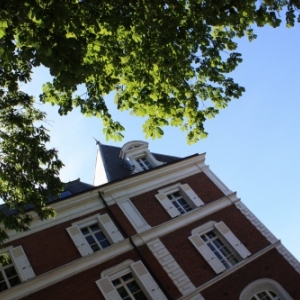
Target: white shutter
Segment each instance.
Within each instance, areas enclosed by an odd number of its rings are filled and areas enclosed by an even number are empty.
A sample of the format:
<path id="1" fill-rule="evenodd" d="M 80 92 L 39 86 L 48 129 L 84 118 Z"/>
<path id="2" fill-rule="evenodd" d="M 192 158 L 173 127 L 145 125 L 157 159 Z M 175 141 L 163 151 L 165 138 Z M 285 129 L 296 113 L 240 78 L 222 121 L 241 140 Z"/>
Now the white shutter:
<path id="1" fill-rule="evenodd" d="M 25 281 L 33 277 L 35 277 L 35 274 L 24 251 L 22 247 L 21 246 L 17 246 L 19 247 L 14 248 L 9 251 L 10 252 L 10 256 L 20 276 L 22 281 Z"/>
<path id="2" fill-rule="evenodd" d="M 189 237 L 189 238 L 192 243 L 199 252 L 212 268 L 217 274 L 218 274 L 225 270 L 226 268 L 210 249 L 206 244 L 201 238 L 199 235 L 193 235 Z"/>
<path id="3" fill-rule="evenodd" d="M 150 228 L 146 221 L 139 212 L 134 205 L 129 199 L 126 200 L 119 203 L 118 204 L 121 209 L 132 225 L 138 233 L 142 232 Z"/>
<path id="4" fill-rule="evenodd" d="M 106 300 L 122 300 L 115 288 L 109 279 L 110 278 L 105 277 L 101 279 L 96 281 L 96 283 L 98 287 L 102 293 Z"/>
<path id="5" fill-rule="evenodd" d="M 151 299 L 156 300 L 167 300 L 167 299 L 159 287 L 145 267 L 141 261 L 139 261 L 134 263 L 129 267 L 131 267 L 136 278 L 143 286 L 147 291 L 151 298 Z"/>
<path id="6" fill-rule="evenodd" d="M 221 233 L 228 242 L 238 253 L 242 258 L 245 258 L 252 254 L 248 251 L 248 250 L 238 239 L 226 225 L 224 222 L 219 222 L 214 225 L 217 230 Z"/>
<path id="7" fill-rule="evenodd" d="M 77 226 L 72 226 L 66 229 L 72 239 L 75 245 L 82 256 L 85 256 L 89 254 L 93 253 L 93 251 L 89 245 L 85 238 L 82 234 L 80 230 Z"/>
<path id="8" fill-rule="evenodd" d="M 98 217 L 98 218 L 105 232 L 106 233 L 107 233 L 113 242 L 114 243 L 116 243 L 124 239 L 122 235 L 111 219 L 108 214 L 104 214 Z"/>
<path id="9" fill-rule="evenodd" d="M 204 205 L 204 203 L 191 188 L 188 184 L 184 184 L 180 186 L 180 188 L 185 195 L 186 196 L 193 202 L 196 207 L 198 207 Z"/>
<path id="10" fill-rule="evenodd" d="M 180 213 L 172 203 L 167 197 L 165 194 L 161 193 L 160 193 L 156 195 L 155 196 L 164 208 L 172 218 L 173 218 L 180 215 Z"/>

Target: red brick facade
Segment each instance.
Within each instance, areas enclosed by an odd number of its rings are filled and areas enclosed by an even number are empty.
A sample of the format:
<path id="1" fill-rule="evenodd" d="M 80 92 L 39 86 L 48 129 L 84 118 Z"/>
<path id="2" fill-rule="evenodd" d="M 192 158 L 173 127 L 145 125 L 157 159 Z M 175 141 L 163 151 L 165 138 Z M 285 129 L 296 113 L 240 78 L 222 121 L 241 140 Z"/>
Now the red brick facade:
<path id="1" fill-rule="evenodd" d="M 237 207 L 234 201 L 229 202 L 224 193 L 205 173 L 200 172 L 175 181 L 170 184 L 188 184 L 205 205 L 193 209 L 200 211 L 210 206 L 213 212 L 192 222 L 188 221 L 179 227 L 172 229 L 169 224 L 178 222 L 185 216 L 178 216 L 173 220 L 155 196 L 159 190 L 169 186 L 164 185 L 128 198 L 149 226 L 149 231 L 156 229 L 158 233 L 148 238 L 146 232 L 138 233 L 131 221 L 117 204 L 112 204 L 108 206 L 66 221 L 49 225 L 46 229 L 40 230 L 10 242 L 6 246 L 22 246 L 35 273 L 36 278 L 31 279 L 33 288 L 32 293 L 27 291 L 26 296 L 17 298 L 26 300 L 69 299 L 83 300 L 106 299 L 100 291 L 95 282 L 100 279 L 104 271 L 130 260 L 134 262 L 141 261 L 168 299 L 189 299 L 188 293 L 184 291 L 179 282 L 180 278 L 185 279 L 193 296 L 200 292 L 204 300 L 237 300 L 245 287 L 256 280 L 262 278 L 272 279 L 279 283 L 293 299 L 300 299 L 300 275 L 291 264 L 278 251 L 275 246 L 268 251 L 262 252 L 272 244 L 256 225 L 247 218 Z M 125 253 L 116 255 L 100 264 L 95 263 L 92 267 L 82 271 L 78 269 L 58 282 L 51 282 L 41 288 L 33 284 L 41 276 L 50 276 L 51 272 L 72 266 L 74 261 L 84 264 L 88 257 L 83 259 L 66 229 L 76 222 L 97 214 L 108 214 L 116 227 L 120 230 L 124 238 L 119 245 L 126 242 L 131 248 Z M 188 238 L 192 235 L 192 230 L 211 221 L 218 222 L 224 222 L 230 230 L 251 253 L 248 263 L 248 258 L 240 261 L 239 267 L 232 266 L 233 273 L 228 269 L 222 273 L 217 274 Z M 169 259 L 181 276 L 177 282 L 160 257 L 160 252 L 152 249 L 148 243 L 153 240 L 161 241 L 162 252 L 166 253 L 166 259 Z M 217 209 L 220 201 L 227 201 L 225 206 Z M 101 256 L 101 251 L 90 255 Z M 169 228 L 166 234 L 163 228 Z M 250 259 L 254 255 L 258 256 L 254 259 Z M 103 203 L 99 196 L 99 203 Z M 107 247 L 106 254 L 110 252 Z M 30 282 L 24 284 L 30 286 Z"/>

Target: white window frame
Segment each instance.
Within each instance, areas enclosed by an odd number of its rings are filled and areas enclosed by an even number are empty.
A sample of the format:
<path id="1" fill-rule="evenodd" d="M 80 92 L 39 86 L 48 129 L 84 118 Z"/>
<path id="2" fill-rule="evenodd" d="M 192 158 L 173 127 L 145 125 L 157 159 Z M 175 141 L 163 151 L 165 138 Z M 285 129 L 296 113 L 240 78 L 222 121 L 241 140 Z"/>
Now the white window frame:
<path id="1" fill-rule="evenodd" d="M 21 283 L 31 279 L 31 278 L 35 277 L 35 274 L 26 255 L 22 246 L 13 247 L 11 246 L 1 250 L 0 254 L 8 254 L 19 278 L 20 282 Z M 12 287 L 8 287 L 8 289 L 14 288 Z M 1 270 L 3 266 L 0 266 Z"/>
<path id="2" fill-rule="evenodd" d="M 134 157 L 135 160 L 138 166 L 138 168 L 142 169 L 144 171 L 151 169 L 154 167 L 153 164 L 147 155 L 145 154 L 146 155 L 141 155 L 137 157 Z M 146 163 L 142 160 L 145 159 Z M 141 160 L 141 162 L 138 161 Z M 148 165 L 149 163 L 149 167 Z"/>
<path id="3" fill-rule="evenodd" d="M 73 225 L 66 229 L 71 238 L 78 250 L 81 255 L 84 256 L 95 253 L 99 251 L 94 252 L 88 243 L 85 237 L 82 233 L 80 229 L 86 227 L 96 224 L 100 227 L 101 230 L 104 234 L 106 238 L 110 243 L 112 245 L 121 241 L 124 239 L 122 235 L 116 226 L 111 219 L 107 213 L 102 215 L 98 214 L 79 221 L 71 224 Z M 104 251 L 104 250 L 110 247 L 104 249 L 100 249 L 100 251 Z"/>
<path id="4" fill-rule="evenodd" d="M 119 294 L 112 283 L 112 281 L 125 275 L 131 273 L 141 289 L 149 300 L 167 300 L 167 299 L 157 284 L 144 265 L 141 261 L 133 262 L 132 260 L 128 260 L 101 273 L 101 278 L 95 282 L 106 300 L 121 300 Z"/>
<path id="5" fill-rule="evenodd" d="M 122 160 L 127 160 L 130 164 L 130 165 L 134 167 L 133 172 L 134 173 L 145 171 L 140 165 L 137 161 L 137 159 L 139 159 L 143 157 L 145 157 L 150 164 L 151 164 L 152 168 L 162 165 L 164 163 L 157 160 L 149 150 L 148 147 L 148 143 L 147 143 L 143 141 L 133 141 L 126 143 L 122 148 L 120 154 L 120 158 L 121 156 Z"/>
<path id="6" fill-rule="evenodd" d="M 239 300 L 248 300 L 255 296 L 256 295 L 261 292 L 267 291 L 271 291 L 277 294 L 278 298 L 279 300 L 279 298 L 283 300 L 294 300 L 279 283 L 272 279 L 266 278 L 262 278 L 253 282 L 246 286 L 240 295 Z"/>
<path id="7" fill-rule="evenodd" d="M 223 264 L 219 259 L 207 245 L 200 236 L 213 230 L 220 239 L 228 248 L 233 255 L 240 261 L 246 258 L 252 254 L 248 250 L 238 239 L 233 233 L 226 225 L 223 221 L 219 222 L 211 221 L 203 225 L 192 230 L 192 235 L 188 238 L 191 242 L 216 273 L 218 274 L 228 269 Z"/>
<path id="8" fill-rule="evenodd" d="M 151 153 L 150 153 L 148 149 L 147 151 L 143 151 L 136 154 L 128 155 L 127 154 L 127 158 L 131 163 L 134 167 L 133 173 L 136 173 L 144 171 L 149 170 L 163 164 L 162 162 L 157 161 Z M 143 158 L 145 158 L 151 166 L 151 168 L 150 168 L 145 165 L 144 164 L 145 168 L 144 168 L 139 164 L 137 160 Z"/>
<path id="9" fill-rule="evenodd" d="M 181 184 L 180 183 L 158 190 L 158 194 L 154 195 L 160 203 L 164 208 L 170 216 L 172 218 L 176 217 L 181 215 L 181 214 L 177 208 L 175 207 L 171 201 L 167 196 L 176 192 L 179 192 L 192 209 L 192 210 L 196 208 L 204 205 L 204 203 L 200 198 L 192 189 L 188 184 Z"/>

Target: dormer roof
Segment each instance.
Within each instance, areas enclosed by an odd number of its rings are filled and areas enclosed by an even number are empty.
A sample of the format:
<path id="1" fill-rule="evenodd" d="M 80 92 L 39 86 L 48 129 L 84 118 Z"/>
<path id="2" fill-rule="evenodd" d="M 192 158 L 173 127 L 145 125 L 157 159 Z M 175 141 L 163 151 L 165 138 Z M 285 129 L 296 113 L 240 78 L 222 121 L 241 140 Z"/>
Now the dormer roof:
<path id="1" fill-rule="evenodd" d="M 154 165 L 153 167 L 174 161 L 180 159 L 179 157 L 154 153 L 151 153 L 148 148 L 148 143 L 141 141 L 133 141 L 126 143 L 123 147 L 119 147 L 107 145 L 97 142 L 97 150 L 95 171 L 94 180 L 94 185 L 96 186 L 127 177 L 133 174 L 144 170 L 139 169 L 133 160 L 140 155 L 150 154 L 153 158 Z"/>

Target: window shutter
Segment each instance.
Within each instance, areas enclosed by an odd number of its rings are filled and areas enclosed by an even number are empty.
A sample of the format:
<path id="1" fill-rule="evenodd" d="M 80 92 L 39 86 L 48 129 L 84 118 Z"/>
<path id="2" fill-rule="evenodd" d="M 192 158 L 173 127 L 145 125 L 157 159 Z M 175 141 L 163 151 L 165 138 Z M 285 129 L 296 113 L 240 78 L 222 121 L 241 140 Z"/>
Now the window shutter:
<path id="1" fill-rule="evenodd" d="M 189 237 L 189 238 L 192 243 L 199 252 L 212 268 L 217 274 L 218 274 L 225 270 L 226 268 L 210 249 L 206 244 L 201 238 L 199 235 L 193 235 Z"/>
<path id="2" fill-rule="evenodd" d="M 204 203 L 191 188 L 188 184 L 184 184 L 180 186 L 180 188 L 185 195 L 193 202 L 196 207 L 198 207 L 204 205 Z"/>
<path id="3" fill-rule="evenodd" d="M 72 226 L 66 229 L 72 239 L 75 245 L 82 256 L 85 256 L 89 254 L 93 253 L 93 251 L 82 234 L 80 230 L 77 226 Z"/>
<path id="4" fill-rule="evenodd" d="M 104 214 L 98 217 L 98 218 L 104 230 L 109 236 L 113 242 L 114 243 L 116 243 L 124 239 L 122 235 L 111 219 L 108 214 Z"/>
<path id="5" fill-rule="evenodd" d="M 165 194 L 161 193 L 160 193 L 156 195 L 155 196 L 167 212 L 172 218 L 173 218 L 180 215 L 179 211 L 176 208 L 172 203 L 167 197 Z"/>
<path id="6" fill-rule="evenodd" d="M 214 225 L 217 230 L 221 233 L 230 244 L 238 253 L 242 258 L 245 258 L 252 254 L 248 251 L 248 250 L 238 239 L 226 225 L 224 222 L 219 222 Z"/>
<path id="7" fill-rule="evenodd" d="M 102 293 L 106 300 L 122 300 L 115 288 L 109 279 L 110 278 L 105 277 L 101 279 L 96 281 L 96 283 L 98 287 Z"/>
<path id="8" fill-rule="evenodd" d="M 126 200 L 118 203 L 119 207 L 120 207 L 127 218 L 138 233 L 142 232 L 149 229 L 150 227 L 131 201 L 129 199 Z"/>
<path id="9" fill-rule="evenodd" d="M 33 277 L 35 277 L 35 274 L 24 251 L 21 245 L 17 247 L 10 250 L 10 255 L 13 262 L 16 268 L 17 269 L 22 281 L 25 281 Z"/>
<path id="10" fill-rule="evenodd" d="M 159 287 L 145 267 L 141 261 L 139 261 L 132 264 L 131 265 L 133 272 L 136 276 L 136 278 L 143 286 L 147 291 L 151 298 L 151 299 L 160 300 L 167 300 L 167 299 Z"/>

